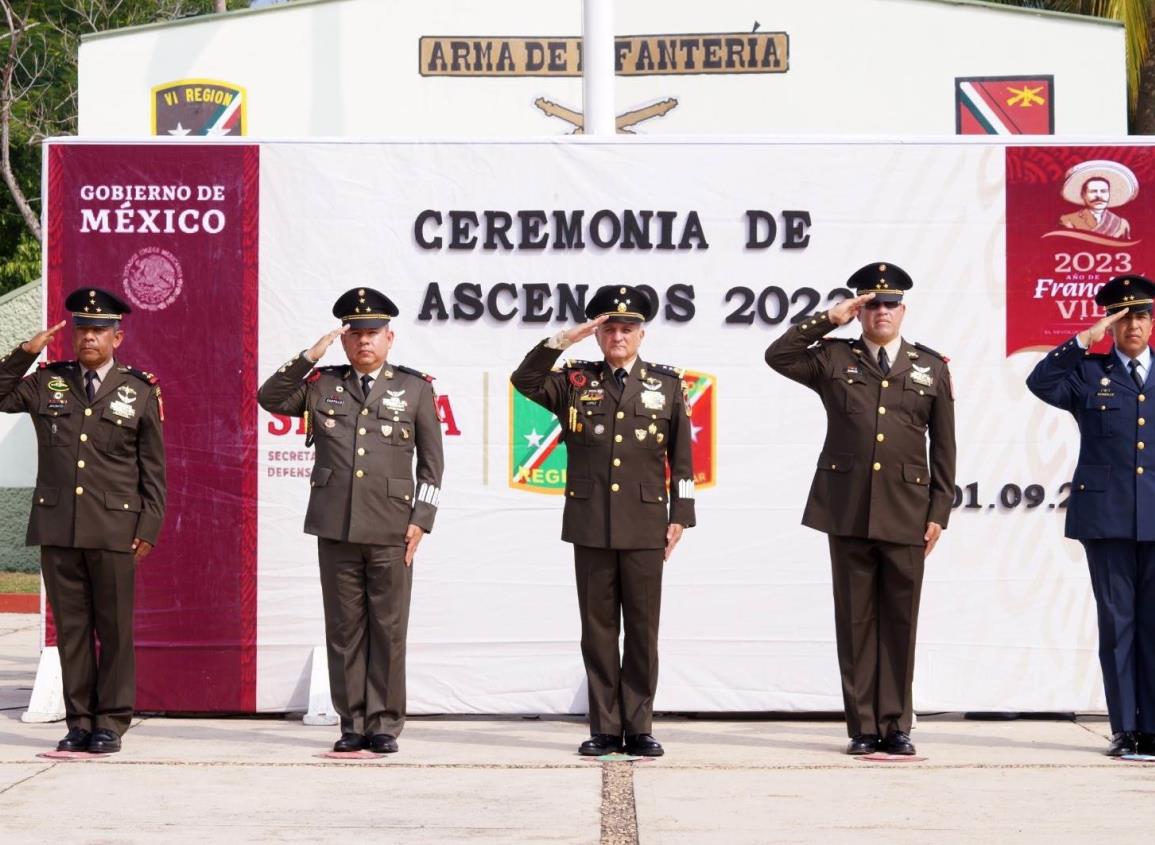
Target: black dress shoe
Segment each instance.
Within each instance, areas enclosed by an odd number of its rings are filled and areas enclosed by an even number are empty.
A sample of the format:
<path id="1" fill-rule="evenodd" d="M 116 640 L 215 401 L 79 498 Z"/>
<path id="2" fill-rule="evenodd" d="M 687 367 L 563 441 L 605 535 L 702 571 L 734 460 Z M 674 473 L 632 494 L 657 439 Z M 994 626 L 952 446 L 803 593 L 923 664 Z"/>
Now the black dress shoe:
<path id="1" fill-rule="evenodd" d="M 91 733 L 88 730 L 80 728 L 72 728 L 58 744 L 56 750 L 60 752 L 83 752 L 88 750 L 91 737 Z"/>
<path id="2" fill-rule="evenodd" d="M 1137 753 L 1145 755 L 1155 755 L 1155 734 L 1142 732 L 1138 733 L 1137 748 Z"/>
<path id="3" fill-rule="evenodd" d="M 398 752 L 398 743 L 394 736 L 387 734 L 373 734 L 369 740 L 369 750 L 375 753 L 383 754 L 394 753 Z"/>
<path id="4" fill-rule="evenodd" d="M 889 732 L 881 745 L 881 750 L 892 755 L 913 755 L 916 753 L 915 748 L 909 736 L 906 732 L 896 730 Z"/>
<path id="5" fill-rule="evenodd" d="M 622 742 L 620 736 L 604 734 L 594 734 L 579 746 L 579 754 L 586 756 L 598 756 L 622 751 Z"/>
<path id="6" fill-rule="evenodd" d="M 847 755 L 863 755 L 873 753 L 879 749 L 880 737 L 876 734 L 861 734 L 853 737 L 849 742 L 846 751 Z"/>
<path id="7" fill-rule="evenodd" d="M 1120 732 L 1112 735 L 1108 748 L 1105 754 L 1110 757 L 1120 757 L 1126 755 L 1138 753 L 1138 734 L 1131 732 Z"/>
<path id="8" fill-rule="evenodd" d="M 664 755 L 664 750 L 661 744 L 650 734 L 638 734 L 634 735 L 627 735 L 625 743 L 625 749 L 628 754 L 639 756 L 652 757 L 658 757 Z"/>
<path id="9" fill-rule="evenodd" d="M 96 754 L 107 754 L 121 751 L 121 739 L 114 731 L 107 729 L 97 729 L 92 735 L 88 745 L 88 752 Z"/>
<path id="10" fill-rule="evenodd" d="M 342 734 L 339 740 L 333 745 L 333 752 L 354 752 L 362 750 L 366 747 L 367 742 L 365 737 L 358 733 L 352 732 L 347 732 Z"/>

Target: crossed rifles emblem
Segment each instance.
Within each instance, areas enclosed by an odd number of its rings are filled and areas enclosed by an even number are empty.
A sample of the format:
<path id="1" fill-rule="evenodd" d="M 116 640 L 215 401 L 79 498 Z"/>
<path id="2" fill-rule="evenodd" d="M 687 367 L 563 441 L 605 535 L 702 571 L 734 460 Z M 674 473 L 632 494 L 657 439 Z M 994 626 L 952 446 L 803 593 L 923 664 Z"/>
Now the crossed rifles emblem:
<path id="1" fill-rule="evenodd" d="M 645 107 L 628 111 L 616 117 L 616 129 L 619 134 L 634 134 L 631 128 L 646 120 L 665 115 L 679 104 L 677 99 L 668 98 Z M 533 103 L 548 116 L 560 118 L 573 126 L 572 134 L 584 134 L 584 119 L 582 113 L 567 108 L 539 96 Z"/>

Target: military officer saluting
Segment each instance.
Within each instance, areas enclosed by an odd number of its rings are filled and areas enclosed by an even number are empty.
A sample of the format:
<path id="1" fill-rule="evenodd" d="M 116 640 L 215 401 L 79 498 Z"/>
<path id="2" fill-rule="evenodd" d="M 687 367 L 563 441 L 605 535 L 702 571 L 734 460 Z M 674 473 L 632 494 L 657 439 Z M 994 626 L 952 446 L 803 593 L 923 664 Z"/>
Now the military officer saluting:
<path id="1" fill-rule="evenodd" d="M 259 403 L 267 412 L 306 417 L 307 444 L 316 444 L 316 454 L 304 531 L 317 537 L 332 702 L 341 719 L 341 735 L 333 750 L 348 752 L 367 748 L 378 753 L 395 753 L 406 713 L 405 660 L 413 559 L 422 537 L 431 531 L 440 498 L 443 463 L 441 433 L 431 376 L 387 361 L 394 337 L 389 322 L 399 311 L 387 296 L 368 287 L 348 291 L 335 302 L 333 313 L 343 324 L 276 371 L 259 390 Z M 314 369 L 332 342 L 340 337 L 349 364 Z"/>
<path id="2" fill-rule="evenodd" d="M 658 631 L 663 566 L 686 528 L 695 525 L 690 423 L 679 370 L 642 361 L 637 355 L 645 332 L 643 326 L 657 311 L 646 291 L 630 286 L 606 286 L 599 289 L 586 306 L 587 323 L 558 333 L 533 348 L 511 377 L 519 392 L 558 415 L 567 449 L 567 473 L 562 539 L 573 544 L 582 633 L 581 646 L 587 674 L 591 738 L 580 746 L 580 754 L 597 756 L 623 749 L 643 756 L 661 756 L 664 748 L 652 737 L 652 714 L 658 674 Z M 572 361 L 559 370 L 551 369 L 564 349 L 594 334 L 605 358 L 600 361 Z M 625 627 L 624 654 L 619 655 L 618 640 L 623 618 Z"/>
<path id="3" fill-rule="evenodd" d="M 164 517 L 166 489 L 161 397 L 156 378 L 117 361 L 114 353 L 124 339 L 122 320 L 131 308 L 110 292 L 86 287 L 67 296 L 64 306 L 72 313 L 75 360 L 44 364 L 23 379 L 24 373 L 67 321 L 62 321 L 26 341 L 0 361 L 0 412 L 30 414 L 37 433 L 39 464 L 26 543 L 41 546 L 41 569 L 57 632 L 68 733 L 56 748 L 61 751 L 117 752 L 121 747 L 121 737 L 130 725 L 135 702 L 135 666 L 133 620 L 135 565 L 156 545 Z M 97 661 L 94 634 L 101 642 Z"/>
<path id="4" fill-rule="evenodd" d="M 1145 277 L 1129 275 L 1112 279 L 1099 290 L 1094 301 L 1108 312 L 1105 317 L 1048 353 L 1028 376 L 1027 387 L 1044 402 L 1072 413 L 1078 424 L 1081 442 L 1067 510 L 1065 536 L 1083 542 L 1097 606 L 1100 657 L 1112 733 L 1107 755 L 1155 754 L 1155 460 L 1151 456 L 1155 441 L 1155 381 L 1152 377 L 1152 302 L 1155 297 L 1155 284 Z M 1109 333 L 1114 347 L 1103 355 L 1088 351 Z"/>
<path id="5" fill-rule="evenodd" d="M 905 312 L 904 293 L 913 286 L 909 275 L 891 263 L 875 263 L 858 270 L 846 283 L 858 294 L 784 332 L 766 349 L 765 360 L 775 371 L 816 391 L 822 399 L 827 414 L 827 431 L 803 517 L 803 524 L 828 534 L 832 566 L 836 637 L 851 755 L 877 751 L 909 755 L 916 751 L 910 739 L 916 631 L 924 563 L 947 524 L 954 498 L 955 447 L 953 394 L 946 359 L 929 348 L 903 340 L 900 331 Z M 857 317 L 862 323 L 861 339 L 827 339 L 826 334 Z"/>

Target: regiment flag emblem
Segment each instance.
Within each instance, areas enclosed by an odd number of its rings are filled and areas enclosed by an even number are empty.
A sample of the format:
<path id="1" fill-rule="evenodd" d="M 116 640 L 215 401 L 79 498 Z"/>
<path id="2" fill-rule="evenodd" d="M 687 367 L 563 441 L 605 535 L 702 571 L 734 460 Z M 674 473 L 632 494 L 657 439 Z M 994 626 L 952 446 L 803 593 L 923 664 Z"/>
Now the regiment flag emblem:
<path id="1" fill-rule="evenodd" d="M 1054 77 L 1050 75 L 1034 76 L 962 77 L 955 79 L 956 135 L 1054 135 Z"/>
<path id="2" fill-rule="evenodd" d="M 508 481 L 511 488 L 538 493 L 563 494 L 566 483 L 567 452 L 561 440 L 562 424 L 553 413 L 520 394 L 510 386 L 509 460 Z M 687 389 L 687 402 L 690 409 L 689 427 L 694 465 L 695 484 L 698 489 L 716 484 L 716 377 L 703 373 L 687 371 L 682 376 Z"/>
<path id="3" fill-rule="evenodd" d="M 152 88 L 152 135 L 157 136 L 244 136 L 247 131 L 247 98 L 244 89 L 231 83 L 207 79 L 186 79 L 163 84 Z"/>

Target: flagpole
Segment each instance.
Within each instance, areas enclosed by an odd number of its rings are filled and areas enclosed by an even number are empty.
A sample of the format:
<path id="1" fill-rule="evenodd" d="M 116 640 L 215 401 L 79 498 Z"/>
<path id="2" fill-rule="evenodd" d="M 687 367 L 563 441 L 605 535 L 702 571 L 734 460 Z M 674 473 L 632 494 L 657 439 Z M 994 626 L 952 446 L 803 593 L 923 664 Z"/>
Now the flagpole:
<path id="1" fill-rule="evenodd" d="M 615 46 L 613 4 L 612 0 L 583 0 L 582 72 L 583 82 L 583 131 L 585 135 L 613 136 L 616 132 L 614 86 L 615 82 Z"/>

